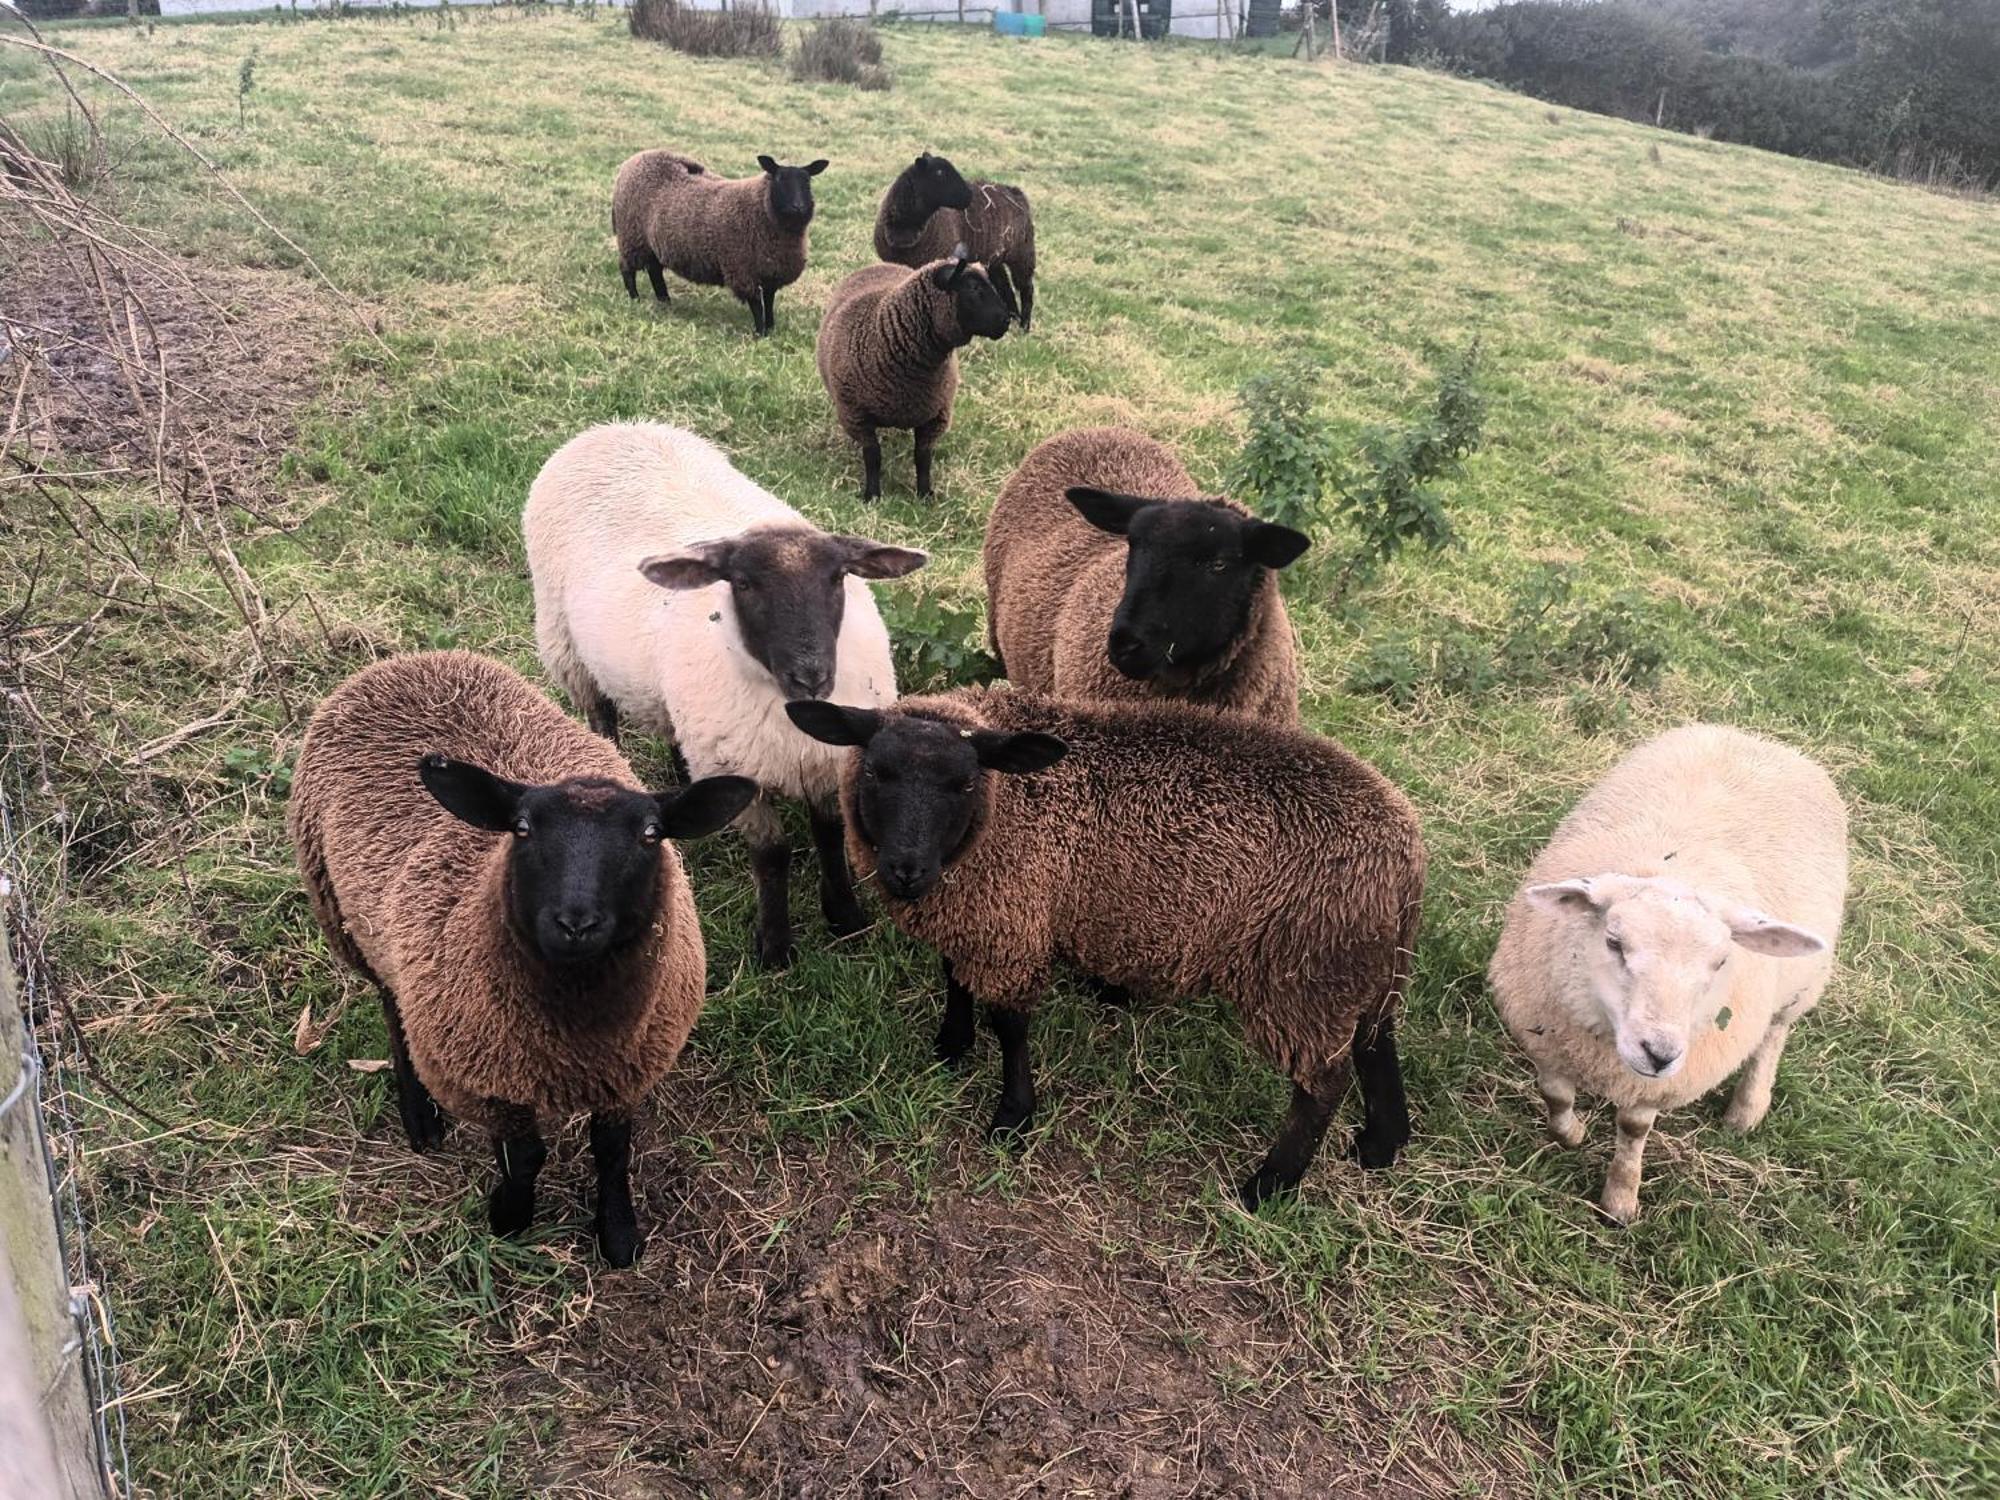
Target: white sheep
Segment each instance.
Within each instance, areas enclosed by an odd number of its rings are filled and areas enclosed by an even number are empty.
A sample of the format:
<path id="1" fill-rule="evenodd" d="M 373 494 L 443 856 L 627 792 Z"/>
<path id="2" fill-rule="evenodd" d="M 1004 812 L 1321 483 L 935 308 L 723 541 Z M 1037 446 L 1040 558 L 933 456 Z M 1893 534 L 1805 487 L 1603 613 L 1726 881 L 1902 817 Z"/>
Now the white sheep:
<path id="1" fill-rule="evenodd" d="M 784 712 L 788 699 L 827 697 L 863 707 L 893 703 L 897 692 L 887 634 L 866 579 L 903 576 L 924 564 L 925 553 L 821 530 L 735 469 L 720 449 L 688 431 L 660 424 L 606 424 L 581 432 L 550 457 L 532 486 L 522 527 L 534 585 L 538 652 L 545 668 L 599 731 L 616 741 L 620 713 L 643 729 L 676 740 L 692 777 L 734 773 L 757 781 L 761 794 L 738 822 L 750 846 L 758 893 L 757 958 L 767 967 L 782 967 L 792 954 L 787 889 L 790 855 L 773 797 L 806 801 L 820 864 L 822 909 L 834 933 L 847 936 L 865 926 L 846 864 L 838 802 L 840 753 L 801 734 Z"/>
<path id="2" fill-rule="evenodd" d="M 1510 905 L 1488 976 L 1504 1021 L 1535 1065 L 1552 1137 L 1571 1148 L 1585 1135 L 1573 1108 L 1579 1087 L 1605 1099 L 1617 1109 L 1618 1142 L 1600 1201 L 1605 1214 L 1622 1225 L 1636 1216 L 1644 1142 L 1658 1113 L 1694 1101 L 1743 1068 L 1725 1122 L 1743 1132 L 1759 1124 L 1769 1108 L 1773 1077 L 1792 1025 L 1816 1004 L 1830 974 L 1844 907 L 1847 865 L 1846 811 L 1828 774 L 1797 751 L 1730 728 L 1695 724 L 1662 734 L 1625 757 L 1563 820 Z"/>

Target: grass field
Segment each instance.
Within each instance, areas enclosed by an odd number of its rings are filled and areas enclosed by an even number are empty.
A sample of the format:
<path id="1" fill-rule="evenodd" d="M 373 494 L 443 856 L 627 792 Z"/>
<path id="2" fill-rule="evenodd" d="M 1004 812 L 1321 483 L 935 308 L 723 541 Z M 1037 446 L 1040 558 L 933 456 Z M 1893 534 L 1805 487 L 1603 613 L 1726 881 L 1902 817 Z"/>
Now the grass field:
<path id="1" fill-rule="evenodd" d="M 105 514 L 161 571 L 166 599 L 103 611 L 78 650 L 104 742 L 123 754 L 221 709 L 222 724 L 147 761 L 124 807 L 93 784 L 64 793 L 71 861 L 38 866 L 55 953 L 106 1078 L 170 1130 L 109 1099 L 85 1119 L 99 1247 L 121 1321 L 138 1478 L 154 1495 L 1431 1494 L 1971 1495 L 2000 1493 L 2000 1208 L 2000 207 L 1561 111 L 1460 80 L 1171 49 L 891 28 L 887 95 L 794 85 L 776 66 L 695 62 L 630 41 L 616 15 L 493 13 L 287 25 L 58 29 L 58 41 L 121 73 L 197 142 L 379 322 L 387 355 L 125 110 L 111 113 L 123 207 L 221 277 L 254 338 L 324 350 L 313 396 L 238 547 L 272 614 L 269 671 L 243 645 L 208 563 L 115 477 L 96 491 Z M 975 607 L 984 510 L 1032 443 L 1076 423 L 1131 422 L 1178 446 L 1201 481 L 1218 484 L 1243 439 L 1238 384 L 1295 351 L 1324 366 L 1327 406 L 1350 436 L 1423 405 L 1435 351 L 1482 339 L 1489 440 L 1446 494 L 1465 545 L 1400 561 L 1349 611 L 1297 591 L 1310 723 L 1380 764 L 1425 815 L 1433 882 L 1403 1044 L 1418 1138 L 1398 1169 L 1364 1179 L 1331 1147 L 1296 1202 L 1246 1219 L 1226 1191 L 1267 1139 L 1285 1095 L 1217 1005 L 1106 1014 L 1064 989 L 1038 1022 L 1045 1123 L 1016 1157 L 983 1146 L 995 1058 L 953 1078 L 928 1067 L 933 960 L 885 930 L 834 950 L 802 901 L 802 961 L 780 977 L 748 969 L 748 870 L 733 842 L 691 849 L 714 991 L 639 1179 L 654 1242 L 638 1272 L 604 1274 L 587 1237 L 575 1140 L 551 1164 L 546 1228 L 519 1246 L 483 1234 L 484 1148 L 465 1133 L 421 1163 L 404 1149 L 382 1077 L 349 1068 L 386 1048 L 372 999 L 332 966 L 298 888 L 281 822 L 286 769 L 313 698 L 377 653 L 459 644 L 536 671 L 517 514 L 538 464 L 580 426 L 624 416 L 689 424 L 813 518 L 933 550 L 912 591 Z M 1529 1074 L 1500 1031 L 1481 978 L 1505 897 L 1567 804 L 1646 732 L 1699 716 L 1773 733 L 1822 757 L 1853 807 L 1854 877 L 1841 965 L 1825 1003 L 1793 1037 L 1769 1123 L 1748 1139 L 1721 1130 L 1719 1102 L 1663 1118 L 1649 1149 L 1643 1218 L 1621 1233 L 1592 1210 L 1612 1132 L 1601 1110 L 1580 1154 L 1545 1144 Z M 874 204 L 896 169 L 926 146 L 1032 194 L 1043 256 L 1035 332 L 972 351 L 932 504 L 912 497 L 907 444 L 888 448 L 886 499 L 871 512 L 812 369 L 818 306 L 835 278 L 867 261 Z M 723 291 L 679 288 L 670 312 L 625 300 L 606 232 L 610 173 L 630 150 L 669 142 L 727 171 L 827 155 L 810 267 L 763 345 Z M 1346 684 L 1385 639 L 1498 634 L 1535 567 L 1567 563 L 1585 600 L 1640 593 L 1671 665 L 1650 693 L 1589 679 L 1467 695 L 1423 683 L 1407 708 Z M 44 609 L 87 618 L 98 574 L 26 490 L 0 515 L 0 575 L 17 597 L 36 558 Z M 0 53 L 0 99 L 13 114 L 60 111 L 25 59 Z M 57 842 L 53 795 L 32 803 L 43 853 Z M 255 85 L 238 129 L 238 66 L 255 48 Z"/>

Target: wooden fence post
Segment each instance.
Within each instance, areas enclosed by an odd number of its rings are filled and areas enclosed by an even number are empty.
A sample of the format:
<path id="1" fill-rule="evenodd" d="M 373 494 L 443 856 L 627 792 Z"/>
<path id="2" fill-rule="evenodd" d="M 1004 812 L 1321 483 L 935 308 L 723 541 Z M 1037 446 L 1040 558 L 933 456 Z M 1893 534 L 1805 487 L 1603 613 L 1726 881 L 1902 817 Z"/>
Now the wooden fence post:
<path id="1" fill-rule="evenodd" d="M 20 1006 L 4 917 L 0 913 L 0 1496 L 48 1496 L 55 1500 L 97 1500 L 104 1492 L 95 1454 L 91 1401 L 84 1374 L 81 1341 L 56 1232 L 55 1212 L 37 1118 L 39 1067 Z"/>

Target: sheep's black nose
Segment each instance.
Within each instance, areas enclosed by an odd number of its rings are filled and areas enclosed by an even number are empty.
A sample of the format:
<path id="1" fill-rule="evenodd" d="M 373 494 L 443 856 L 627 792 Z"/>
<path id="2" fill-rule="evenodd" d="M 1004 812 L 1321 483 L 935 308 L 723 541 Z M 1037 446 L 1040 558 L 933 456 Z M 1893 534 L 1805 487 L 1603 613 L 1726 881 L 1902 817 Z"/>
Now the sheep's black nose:
<path id="1" fill-rule="evenodd" d="M 588 912 L 563 912 L 553 918 L 554 924 L 564 937 L 573 942 L 579 942 L 597 933 L 604 923 L 600 914 Z"/>
<path id="2" fill-rule="evenodd" d="M 1149 673 L 1152 665 L 1150 652 L 1137 632 L 1123 624 L 1115 624 L 1109 634 L 1108 653 L 1113 664 L 1128 677 L 1143 677 Z"/>
<path id="3" fill-rule="evenodd" d="M 1656 1071 L 1661 1071 L 1670 1066 L 1680 1055 L 1680 1049 L 1670 1043 L 1663 1046 L 1657 1046 L 1649 1041 L 1642 1041 L 1641 1050 Z"/>
<path id="4" fill-rule="evenodd" d="M 927 871 L 922 864 L 914 860 L 893 860 L 880 865 L 880 877 L 886 892 L 900 899 L 915 899 L 927 888 Z"/>

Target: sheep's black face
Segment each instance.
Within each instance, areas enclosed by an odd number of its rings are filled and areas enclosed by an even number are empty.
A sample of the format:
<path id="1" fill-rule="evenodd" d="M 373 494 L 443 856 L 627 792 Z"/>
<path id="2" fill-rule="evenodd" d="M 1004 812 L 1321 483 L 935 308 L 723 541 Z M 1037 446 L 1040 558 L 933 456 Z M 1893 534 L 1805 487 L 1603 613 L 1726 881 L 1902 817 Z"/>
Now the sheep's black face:
<path id="1" fill-rule="evenodd" d="M 644 561 L 640 568 L 650 580 L 667 589 L 697 588 L 725 582 L 729 587 L 730 605 L 745 651 L 769 672 L 787 698 L 821 698 L 833 689 L 837 667 L 837 645 L 845 608 L 849 578 L 880 579 L 902 576 L 924 565 L 927 554 L 859 537 L 829 534 L 805 527 L 766 527 Z"/>
<path id="2" fill-rule="evenodd" d="M 974 196 L 971 186 L 948 159 L 925 152 L 916 159 L 903 175 L 908 195 L 904 203 L 910 219 L 919 224 L 941 209 L 963 210 L 969 207 Z"/>
<path id="3" fill-rule="evenodd" d="M 938 884 L 947 865 L 963 850 L 979 813 L 984 771 L 1021 774 L 1045 769 L 1060 759 L 1068 747 L 1056 737 L 1034 732 L 1009 733 L 971 728 L 906 714 L 849 708 L 822 702 L 794 702 L 787 709 L 802 731 L 828 744 L 862 746 L 854 812 L 860 834 L 876 852 L 876 875 L 885 893 L 898 900 L 918 901 Z"/>
<path id="4" fill-rule="evenodd" d="M 1148 500 L 1079 487 L 1065 493 L 1087 522 L 1128 540 L 1125 590 L 1113 616 L 1106 647 L 1111 662 L 1124 676 L 1178 690 L 1189 686 L 1205 668 L 1227 655 L 1243 634 L 1265 574 L 1295 560 L 1310 544 L 1304 533 L 1242 515 L 1222 505 L 1181 500 Z"/>
<path id="5" fill-rule="evenodd" d="M 713 832 L 734 819 L 756 795 L 755 783 L 740 777 L 709 777 L 679 792 L 652 795 L 599 778 L 577 778 L 541 787 L 508 781 L 478 767 L 430 754 L 418 765 L 422 782 L 445 809 L 472 826 L 510 836 L 506 886 L 510 920 L 517 935 L 545 963 L 568 966 L 608 959 L 636 944 L 658 917 L 661 893 L 661 842 L 668 837 L 690 838 Z"/>
<path id="6" fill-rule="evenodd" d="M 782 166 L 769 156 L 759 156 L 758 161 L 768 180 L 768 202 L 771 214 L 780 225 L 789 230 L 801 229 L 810 224 L 815 212 L 812 178 L 826 169 L 828 162 L 822 158 L 804 166 Z"/>
<path id="7" fill-rule="evenodd" d="M 1014 316 L 983 268 L 961 259 L 939 265 L 931 273 L 934 285 L 952 295 L 955 320 L 960 331 L 960 344 L 968 343 L 975 337 L 998 339 L 1005 334 Z"/>

